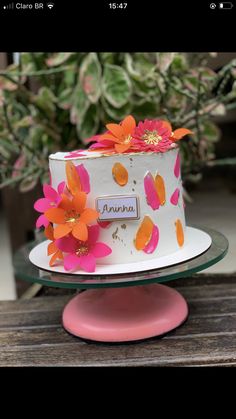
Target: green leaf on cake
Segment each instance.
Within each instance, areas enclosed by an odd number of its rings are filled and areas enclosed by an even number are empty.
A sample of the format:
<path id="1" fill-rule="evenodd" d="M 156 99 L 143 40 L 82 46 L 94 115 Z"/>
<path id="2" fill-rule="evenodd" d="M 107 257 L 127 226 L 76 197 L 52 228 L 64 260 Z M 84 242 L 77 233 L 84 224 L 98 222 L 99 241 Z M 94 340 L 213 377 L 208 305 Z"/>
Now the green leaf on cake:
<path id="1" fill-rule="evenodd" d="M 96 103 L 101 95 L 101 67 L 96 53 L 89 53 L 82 62 L 80 69 L 79 77 L 81 85 L 84 91 L 91 103 Z"/>
<path id="2" fill-rule="evenodd" d="M 103 81 L 102 86 L 103 94 L 106 99 L 112 106 L 116 108 L 120 108 L 126 104 L 129 100 L 131 92 L 131 83 L 129 78 L 125 70 L 121 67 L 114 65 L 106 64 L 104 67 Z"/>

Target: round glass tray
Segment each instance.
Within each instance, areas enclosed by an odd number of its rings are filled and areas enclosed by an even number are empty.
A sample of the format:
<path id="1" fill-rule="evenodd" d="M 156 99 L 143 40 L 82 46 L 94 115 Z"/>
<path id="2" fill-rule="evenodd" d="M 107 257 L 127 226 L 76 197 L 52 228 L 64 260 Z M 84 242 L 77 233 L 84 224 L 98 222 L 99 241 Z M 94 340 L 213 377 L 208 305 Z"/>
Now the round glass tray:
<path id="1" fill-rule="evenodd" d="M 39 242 L 35 241 L 27 244 L 19 249 L 14 255 L 13 262 L 16 276 L 20 279 L 41 284 L 46 286 L 77 289 L 102 288 L 108 288 L 125 287 L 139 285 L 146 285 L 154 283 L 160 283 L 183 277 L 188 277 L 195 273 L 205 269 L 221 260 L 226 255 L 228 247 L 228 241 L 224 235 L 217 231 L 205 227 L 193 226 L 202 230 L 209 234 L 212 240 L 210 248 L 202 254 L 190 260 L 164 268 L 133 273 L 109 275 L 95 276 L 92 273 L 91 276 L 79 274 L 77 275 L 54 273 L 48 271 L 40 270 L 29 262 L 29 253 Z"/>

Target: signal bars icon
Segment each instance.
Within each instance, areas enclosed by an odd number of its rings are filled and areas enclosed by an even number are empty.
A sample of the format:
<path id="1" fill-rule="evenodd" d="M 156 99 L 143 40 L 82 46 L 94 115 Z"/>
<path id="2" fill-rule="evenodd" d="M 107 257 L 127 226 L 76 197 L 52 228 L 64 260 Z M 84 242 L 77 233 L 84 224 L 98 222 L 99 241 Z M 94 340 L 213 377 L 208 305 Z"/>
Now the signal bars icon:
<path id="1" fill-rule="evenodd" d="M 54 7 L 54 3 L 50 2 L 51 3 L 47 3 L 47 7 L 50 9 L 52 9 Z"/>
<path id="2" fill-rule="evenodd" d="M 14 3 L 9 3 L 11 4 L 5 5 L 4 4 L 3 9 L 14 9 Z"/>

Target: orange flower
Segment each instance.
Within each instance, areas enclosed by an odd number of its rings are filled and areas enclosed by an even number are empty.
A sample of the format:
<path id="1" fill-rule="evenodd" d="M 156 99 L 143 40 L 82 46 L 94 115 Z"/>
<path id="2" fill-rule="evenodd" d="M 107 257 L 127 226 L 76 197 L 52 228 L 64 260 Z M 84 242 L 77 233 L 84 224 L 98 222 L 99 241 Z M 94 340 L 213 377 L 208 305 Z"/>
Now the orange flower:
<path id="1" fill-rule="evenodd" d="M 49 263 L 50 266 L 53 266 L 55 261 L 58 259 L 64 260 L 63 259 L 63 254 L 61 250 L 57 248 L 56 244 L 55 243 L 53 232 L 53 228 L 51 224 L 49 224 L 48 227 L 45 228 L 44 233 L 47 239 L 52 241 L 50 242 L 48 246 L 48 256 L 51 255 L 53 255 L 52 256 Z"/>
<path id="2" fill-rule="evenodd" d="M 172 134 L 171 133 L 170 140 L 173 142 L 180 141 L 178 140 L 182 139 L 185 135 L 192 134 L 194 133 L 190 130 L 186 128 L 179 128 L 173 131 L 172 132 L 172 128 L 171 124 L 167 121 L 162 120 L 161 123 L 162 121 L 163 126 L 164 126 L 168 129 L 169 129 Z"/>
<path id="3" fill-rule="evenodd" d="M 125 152 L 132 146 L 132 142 L 134 130 L 136 126 L 135 120 L 130 114 L 120 124 L 116 124 L 112 123 L 106 125 L 108 132 L 104 134 L 99 136 L 99 142 L 103 143 L 104 140 L 109 142 L 113 143 L 113 147 L 114 147 L 116 152 L 121 153 Z"/>
<path id="4" fill-rule="evenodd" d="M 45 216 L 49 221 L 53 223 L 58 224 L 54 229 L 54 239 L 58 239 L 63 237 L 70 233 L 77 239 L 82 241 L 86 241 L 88 237 L 88 232 L 87 225 L 94 221 L 98 218 L 99 214 L 95 209 L 85 208 L 87 196 L 85 192 L 76 192 L 71 201 L 65 194 L 62 194 L 62 200 L 57 208 L 51 208 L 45 212 Z"/>

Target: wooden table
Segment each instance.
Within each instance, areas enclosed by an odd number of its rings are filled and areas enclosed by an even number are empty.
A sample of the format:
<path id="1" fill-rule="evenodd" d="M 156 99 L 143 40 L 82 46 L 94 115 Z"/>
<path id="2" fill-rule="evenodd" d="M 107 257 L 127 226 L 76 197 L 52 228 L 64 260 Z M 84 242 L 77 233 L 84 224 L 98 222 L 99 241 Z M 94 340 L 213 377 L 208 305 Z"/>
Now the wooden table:
<path id="1" fill-rule="evenodd" d="M 211 366 L 236 365 L 236 275 L 222 276 L 201 274 L 191 278 L 174 281 L 167 284 L 179 290 L 185 297 L 189 305 L 190 313 L 187 322 L 176 330 L 161 338 L 154 338 L 143 342 L 128 344 L 105 344 L 87 343 L 66 333 L 61 325 L 61 315 L 63 307 L 72 295 L 39 296 L 30 300 L 22 300 L 0 303 L 0 366 Z M 55 294 L 62 291 L 51 291 Z"/>

